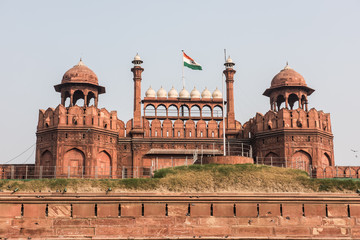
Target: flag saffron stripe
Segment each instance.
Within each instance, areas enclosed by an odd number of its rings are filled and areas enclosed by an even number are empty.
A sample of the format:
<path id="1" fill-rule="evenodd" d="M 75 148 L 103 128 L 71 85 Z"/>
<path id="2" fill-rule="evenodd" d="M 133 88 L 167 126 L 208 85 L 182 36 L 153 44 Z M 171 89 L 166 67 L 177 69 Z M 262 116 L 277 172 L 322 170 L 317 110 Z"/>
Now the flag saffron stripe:
<path id="1" fill-rule="evenodd" d="M 192 58 L 185 54 L 185 52 L 183 52 L 184 57 L 192 61 L 194 61 Z"/>

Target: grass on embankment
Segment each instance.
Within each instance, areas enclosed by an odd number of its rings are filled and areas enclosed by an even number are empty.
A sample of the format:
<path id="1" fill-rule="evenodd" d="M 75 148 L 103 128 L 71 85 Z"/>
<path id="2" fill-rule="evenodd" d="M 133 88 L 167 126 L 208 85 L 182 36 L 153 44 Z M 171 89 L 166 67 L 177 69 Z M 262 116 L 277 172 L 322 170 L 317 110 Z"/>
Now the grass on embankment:
<path id="1" fill-rule="evenodd" d="M 356 192 L 360 187 L 360 181 L 349 179 L 313 179 L 309 178 L 306 172 L 298 170 L 281 168 L 259 165 L 248 164 L 230 165 L 218 165 L 210 164 L 208 165 L 194 165 L 163 169 L 155 172 L 154 178 L 142 179 L 102 179 L 98 180 L 92 179 L 45 179 L 23 180 L 0 180 L 0 190 L 7 192 L 11 192 L 18 188 L 17 192 L 61 192 L 66 188 L 68 192 L 104 192 L 111 187 L 112 192 L 211 192 L 322 192 Z"/>

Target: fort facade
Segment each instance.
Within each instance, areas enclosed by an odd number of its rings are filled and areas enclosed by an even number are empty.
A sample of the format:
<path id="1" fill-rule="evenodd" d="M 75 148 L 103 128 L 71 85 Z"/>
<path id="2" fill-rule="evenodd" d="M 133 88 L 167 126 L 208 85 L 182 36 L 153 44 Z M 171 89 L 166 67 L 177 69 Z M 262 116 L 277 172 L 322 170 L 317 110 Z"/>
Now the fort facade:
<path id="1" fill-rule="evenodd" d="M 173 88 L 168 91 L 161 87 L 157 92 L 150 87 L 145 93 L 145 97 L 141 96 L 143 61 L 136 55 L 131 70 L 133 74 L 133 118 L 127 121 L 118 119 L 117 112 L 98 107 L 99 96 L 105 93 L 105 88 L 99 84 L 97 75 L 81 61 L 64 74 L 61 83 L 55 86 L 55 90 L 60 93 L 61 101 L 57 107 L 39 111 L 37 130 L 36 155 L 35 165 L 28 165 L 32 174 L 43 177 L 96 177 L 100 178 L 149 177 L 154 170 L 165 167 L 197 163 L 258 163 L 278 166 L 299 168 L 312 173 L 316 169 L 330 167 L 334 171 L 333 137 L 331 127 L 330 114 L 309 107 L 309 97 L 315 90 L 307 86 L 304 77 L 288 66 L 273 77 L 270 86 L 263 94 L 269 98 L 269 111 L 264 114 L 258 113 L 246 123 L 242 124 L 235 119 L 234 84 L 241 81 L 235 78 L 235 64 L 229 57 L 225 63 L 224 73 L 226 86 L 226 98 L 218 88 L 211 92 L 207 89 L 200 92 L 195 88 L 190 92 L 184 88 L 179 92 Z M 24 168 L 18 172 L 24 178 Z"/>

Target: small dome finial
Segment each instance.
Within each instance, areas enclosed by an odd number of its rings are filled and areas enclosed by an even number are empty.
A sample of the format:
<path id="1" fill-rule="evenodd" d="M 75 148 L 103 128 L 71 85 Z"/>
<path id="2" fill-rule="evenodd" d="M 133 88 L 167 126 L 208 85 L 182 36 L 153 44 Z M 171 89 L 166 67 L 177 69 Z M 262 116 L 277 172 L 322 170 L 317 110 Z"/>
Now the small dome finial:
<path id="1" fill-rule="evenodd" d="M 84 66 L 84 64 L 81 57 L 80 58 L 80 59 L 77 65 L 75 66 Z"/>
<path id="2" fill-rule="evenodd" d="M 137 52 L 136 56 L 135 56 L 133 61 L 131 62 L 136 66 L 140 66 L 143 62 Z"/>
<path id="3" fill-rule="evenodd" d="M 235 64 L 231 58 L 230 59 L 230 54 L 226 61 L 224 65 L 225 65 L 226 68 L 233 68 L 233 67 Z"/>
<path id="4" fill-rule="evenodd" d="M 286 61 L 286 67 L 285 65 L 284 70 L 287 69 L 291 69 L 291 68 L 288 63 L 288 61 Z"/>

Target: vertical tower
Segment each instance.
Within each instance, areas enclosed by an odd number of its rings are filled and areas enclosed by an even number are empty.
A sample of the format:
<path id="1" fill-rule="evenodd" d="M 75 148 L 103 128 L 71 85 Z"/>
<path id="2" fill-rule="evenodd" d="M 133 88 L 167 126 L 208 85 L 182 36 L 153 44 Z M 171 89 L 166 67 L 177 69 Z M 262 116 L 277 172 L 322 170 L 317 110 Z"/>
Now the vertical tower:
<path id="1" fill-rule="evenodd" d="M 226 89 L 227 95 L 226 93 L 227 101 L 227 107 L 226 128 L 226 135 L 230 138 L 234 138 L 237 133 L 236 130 L 235 116 L 234 107 L 234 95 L 233 91 L 234 75 L 237 72 L 232 68 L 235 64 L 229 56 L 224 65 L 226 69 L 222 72 L 225 74 L 226 80 Z"/>
<path id="2" fill-rule="evenodd" d="M 130 70 L 133 72 L 134 90 L 134 104 L 133 121 L 131 133 L 133 137 L 139 137 L 143 136 L 143 128 L 141 118 L 141 82 L 142 78 L 141 75 L 144 70 L 141 66 L 143 62 L 138 54 L 137 54 L 132 62 L 135 66 Z"/>
<path id="3" fill-rule="evenodd" d="M 117 119 L 116 111 L 108 112 L 105 108 L 100 109 L 97 107 L 99 94 L 105 93 L 105 87 L 99 85 L 97 75 L 81 61 L 65 73 L 60 84 L 54 86 L 55 90 L 61 93 L 61 104 L 54 109 L 40 110 L 37 131 L 37 140 L 36 163 L 38 174 L 43 177 L 63 176 L 78 177 L 114 177 L 117 164 L 117 152 L 116 147 L 121 127 L 121 121 Z"/>

